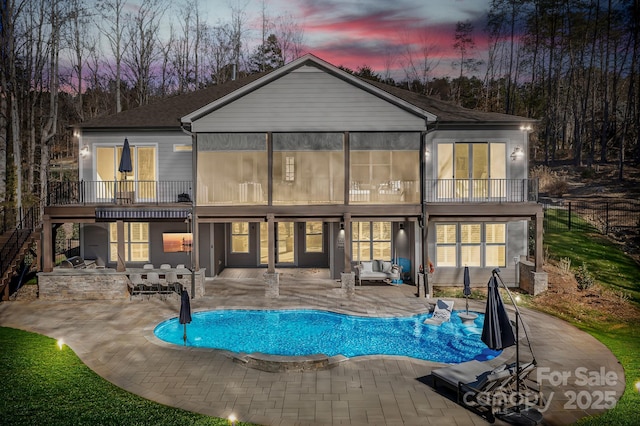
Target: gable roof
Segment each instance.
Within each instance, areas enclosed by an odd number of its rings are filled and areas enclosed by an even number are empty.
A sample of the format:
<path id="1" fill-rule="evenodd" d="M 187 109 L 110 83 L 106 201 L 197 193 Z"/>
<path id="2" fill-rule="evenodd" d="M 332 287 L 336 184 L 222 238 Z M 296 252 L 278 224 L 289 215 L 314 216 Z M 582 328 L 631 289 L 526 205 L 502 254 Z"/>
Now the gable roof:
<path id="1" fill-rule="evenodd" d="M 470 124 L 516 124 L 525 121 L 530 122 L 535 120 L 505 114 L 484 112 L 463 108 L 447 102 L 382 83 L 362 79 L 346 72 L 310 54 L 308 54 L 282 67 L 267 73 L 255 74 L 220 85 L 215 85 L 189 93 L 166 98 L 153 103 L 118 113 L 92 119 L 74 126 L 85 130 L 122 129 L 179 129 L 182 123 L 189 123 L 303 66 L 312 65 L 325 71 L 418 116 L 424 117 L 427 122 Z"/>

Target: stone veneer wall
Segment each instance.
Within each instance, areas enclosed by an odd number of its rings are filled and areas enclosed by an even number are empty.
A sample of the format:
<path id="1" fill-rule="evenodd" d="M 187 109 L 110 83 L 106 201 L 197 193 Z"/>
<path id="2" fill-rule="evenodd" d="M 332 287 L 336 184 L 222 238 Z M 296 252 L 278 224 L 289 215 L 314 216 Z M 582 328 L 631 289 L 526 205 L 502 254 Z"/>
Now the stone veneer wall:
<path id="1" fill-rule="evenodd" d="M 68 300 L 113 300 L 129 298 L 128 285 L 129 280 L 126 272 L 117 272 L 113 269 L 72 269 L 56 268 L 51 273 L 38 272 L 38 299 L 59 301 Z M 195 297 L 204 297 L 204 269 L 195 273 Z M 184 274 L 179 280 L 191 294 L 191 274 Z"/>
<path id="2" fill-rule="evenodd" d="M 519 270 L 519 288 L 534 296 L 548 290 L 548 274 L 545 272 L 535 272 L 535 264 L 527 260 L 521 259 L 518 264 Z"/>

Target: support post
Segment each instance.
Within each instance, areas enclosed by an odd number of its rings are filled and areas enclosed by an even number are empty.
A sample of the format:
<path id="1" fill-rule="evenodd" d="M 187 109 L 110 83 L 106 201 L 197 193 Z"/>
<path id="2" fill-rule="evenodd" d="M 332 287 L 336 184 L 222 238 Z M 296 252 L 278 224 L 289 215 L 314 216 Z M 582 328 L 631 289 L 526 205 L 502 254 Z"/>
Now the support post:
<path id="1" fill-rule="evenodd" d="M 116 272 L 126 272 L 126 267 L 124 259 L 125 247 L 125 242 L 124 221 L 120 220 L 116 221 L 117 229 L 117 259 Z"/>
<path id="2" fill-rule="evenodd" d="M 53 268 L 53 254 L 52 231 L 52 224 L 49 215 L 43 215 L 42 245 L 42 257 L 43 263 L 42 267 L 44 272 L 52 272 Z"/>
<path id="3" fill-rule="evenodd" d="M 344 273 L 351 273 L 352 250 L 351 241 L 351 214 L 348 213 L 344 215 L 344 262 Z"/>
<path id="4" fill-rule="evenodd" d="M 543 254 L 544 250 L 543 245 L 543 232 L 544 214 L 541 207 L 539 212 L 537 212 L 535 218 L 536 222 L 535 223 L 535 272 L 543 272 Z"/>

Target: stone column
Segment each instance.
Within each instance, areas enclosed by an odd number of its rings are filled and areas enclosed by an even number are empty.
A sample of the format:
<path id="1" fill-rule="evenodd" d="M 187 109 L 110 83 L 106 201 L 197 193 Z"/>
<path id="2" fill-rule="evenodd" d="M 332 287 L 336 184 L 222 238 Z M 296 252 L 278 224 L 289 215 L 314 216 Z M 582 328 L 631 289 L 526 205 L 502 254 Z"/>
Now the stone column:
<path id="1" fill-rule="evenodd" d="M 341 287 L 348 297 L 355 294 L 355 273 L 351 272 L 341 272 Z"/>
<path id="2" fill-rule="evenodd" d="M 267 272 L 263 274 L 266 287 L 265 288 L 265 296 L 268 298 L 275 298 L 279 297 L 279 273 L 275 272 Z"/>

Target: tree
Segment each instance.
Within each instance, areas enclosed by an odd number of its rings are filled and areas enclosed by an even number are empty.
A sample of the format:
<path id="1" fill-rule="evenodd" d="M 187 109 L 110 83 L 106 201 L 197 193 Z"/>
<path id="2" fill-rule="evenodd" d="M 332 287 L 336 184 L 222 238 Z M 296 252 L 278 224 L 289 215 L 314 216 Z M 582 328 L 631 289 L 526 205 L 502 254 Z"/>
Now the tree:
<path id="1" fill-rule="evenodd" d="M 439 64 L 440 58 L 434 58 L 432 52 L 436 51 L 437 47 L 433 42 L 432 44 L 424 33 L 420 37 L 420 42 L 417 48 L 407 40 L 403 56 L 403 67 L 407 82 L 409 82 L 409 90 L 415 91 L 427 95 L 431 94 L 428 89 L 428 84 L 432 79 L 432 73 Z"/>
<path id="2" fill-rule="evenodd" d="M 284 65 L 284 60 L 282 55 L 282 51 L 279 45 L 278 40 L 274 34 L 270 34 L 267 39 L 264 45 L 257 46 L 254 52 L 249 59 L 249 71 L 253 73 L 270 71 L 278 68 Z"/>
<path id="3" fill-rule="evenodd" d="M 456 102 L 460 104 L 462 84 L 465 71 L 468 72 L 473 72 L 477 71 L 482 63 L 483 62 L 473 57 L 476 45 L 472 35 L 474 30 L 472 23 L 468 20 L 464 22 L 458 21 L 456 25 L 455 33 L 454 37 L 455 41 L 453 45 L 454 49 L 458 52 L 459 57 L 459 61 L 453 63 L 460 68 L 458 83 L 459 82 L 456 95 Z"/>
<path id="4" fill-rule="evenodd" d="M 129 40 L 129 48 L 124 52 L 123 61 L 127 66 L 130 77 L 130 81 L 136 93 L 138 106 L 148 104 L 151 95 L 152 83 L 152 65 L 159 58 L 160 54 L 157 42 L 160 22 L 165 6 L 164 0 L 143 0 L 135 15 L 130 15 L 126 27 L 126 33 Z"/>
<path id="5" fill-rule="evenodd" d="M 126 4 L 125 0 L 98 0 L 96 6 L 100 13 L 99 17 L 98 26 L 101 32 L 106 38 L 109 44 L 115 65 L 115 70 L 114 74 L 115 80 L 116 113 L 122 111 L 122 95 L 121 91 L 122 69 L 123 54 L 126 49 L 126 42 L 124 36 L 125 27 L 124 22 L 124 9 Z"/>
<path id="6" fill-rule="evenodd" d="M 91 15 L 83 0 L 69 0 L 69 18 L 64 37 L 66 44 L 69 48 L 70 52 L 71 74 L 68 80 L 69 86 L 75 89 L 76 98 L 75 111 L 81 122 L 84 121 L 84 106 L 83 102 L 84 98 L 84 76 L 83 72 L 85 67 L 86 57 L 91 50 L 95 47 L 95 41 L 90 34 L 89 27 Z"/>

